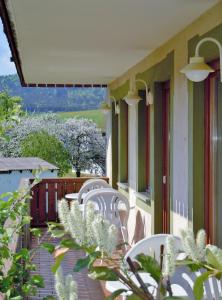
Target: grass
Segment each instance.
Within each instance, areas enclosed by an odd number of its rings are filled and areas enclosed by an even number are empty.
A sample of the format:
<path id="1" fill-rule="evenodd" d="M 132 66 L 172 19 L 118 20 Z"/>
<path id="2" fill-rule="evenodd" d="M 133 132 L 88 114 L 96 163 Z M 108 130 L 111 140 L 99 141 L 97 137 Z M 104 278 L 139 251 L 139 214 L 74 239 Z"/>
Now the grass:
<path id="1" fill-rule="evenodd" d="M 104 132 L 105 128 L 105 119 L 104 115 L 101 110 L 97 109 L 99 110 L 89 110 L 83 111 L 65 112 L 58 112 L 57 115 L 63 120 L 65 120 L 71 118 L 84 118 L 89 119 L 95 122 L 99 128 L 101 128 Z"/>

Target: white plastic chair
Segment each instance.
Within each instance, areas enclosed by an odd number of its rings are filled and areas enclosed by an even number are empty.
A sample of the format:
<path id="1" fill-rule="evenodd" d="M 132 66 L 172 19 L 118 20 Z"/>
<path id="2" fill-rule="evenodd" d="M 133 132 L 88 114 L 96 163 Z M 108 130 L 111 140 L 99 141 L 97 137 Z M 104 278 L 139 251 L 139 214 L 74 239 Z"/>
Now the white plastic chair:
<path id="1" fill-rule="evenodd" d="M 171 282 L 171 286 L 174 296 L 183 297 L 186 299 L 195 300 L 193 292 L 193 286 L 196 279 L 201 273 L 206 272 L 203 270 L 196 272 L 191 272 L 186 266 L 180 266 L 182 267 L 177 267 L 176 271 L 170 280 Z M 158 234 L 144 239 L 135 244 L 126 254 L 124 258 L 125 262 L 128 256 L 133 260 L 135 260 L 135 258 L 138 254 L 143 253 L 146 255 L 154 256 L 157 261 L 160 262 L 160 250 L 162 245 L 165 246 L 166 241 L 168 234 Z M 203 299 L 208 300 L 219 300 L 222 295 L 222 281 L 220 281 L 215 278 L 211 278 L 204 282 L 204 295 Z M 106 289 L 111 292 L 121 288 L 127 288 L 120 282 L 116 281 L 106 281 Z M 156 282 L 146 273 L 140 273 L 141 277 L 144 282 L 149 283 L 155 286 Z M 175 237 L 175 251 L 182 250 L 180 237 Z M 132 278 L 139 287 L 139 284 L 133 275 Z M 122 295 L 125 297 L 126 293 Z"/>
<path id="2" fill-rule="evenodd" d="M 127 226 L 128 219 L 129 215 L 129 208 L 130 210 L 128 199 L 118 191 L 112 188 L 103 188 L 99 189 L 95 189 L 87 193 L 83 200 L 82 208 L 84 215 L 86 211 L 86 204 L 90 201 L 95 203 L 95 209 L 99 211 L 104 217 L 110 221 L 110 223 L 115 224 L 119 228 L 120 228 L 124 243 L 128 241 Z M 121 215 L 121 211 L 124 212 L 124 215 Z"/>
<path id="3" fill-rule="evenodd" d="M 127 259 L 129 257 L 134 261 L 137 255 L 142 253 L 153 257 L 160 263 L 161 259 L 161 249 L 163 245 L 163 253 L 164 255 L 164 250 L 167 238 L 170 235 L 166 234 L 158 234 L 143 239 L 135 244 L 125 255 L 124 258 L 125 264 Z M 106 284 L 106 289 L 111 293 L 119 289 L 128 289 L 125 285 L 118 281 L 107 281 Z M 152 285 L 149 289 L 152 294 L 156 288 L 152 287 L 154 286 L 158 287 L 155 281 L 148 273 L 142 272 L 141 271 L 140 275 L 143 281 Z M 177 251 L 181 250 L 182 246 L 181 245 L 181 241 L 179 237 L 175 237 L 175 251 Z M 139 284 L 137 280 L 133 274 L 132 274 L 131 278 L 139 287 Z M 123 298 L 125 299 L 124 297 L 129 294 L 128 292 L 122 294 Z"/>
<path id="4" fill-rule="evenodd" d="M 105 180 L 96 178 L 97 179 L 90 179 L 86 181 L 85 181 L 80 190 L 78 194 L 78 199 L 77 199 L 79 203 L 81 203 L 83 199 L 83 194 L 85 194 L 92 190 L 96 189 L 105 188 L 111 188 L 111 187 Z"/>

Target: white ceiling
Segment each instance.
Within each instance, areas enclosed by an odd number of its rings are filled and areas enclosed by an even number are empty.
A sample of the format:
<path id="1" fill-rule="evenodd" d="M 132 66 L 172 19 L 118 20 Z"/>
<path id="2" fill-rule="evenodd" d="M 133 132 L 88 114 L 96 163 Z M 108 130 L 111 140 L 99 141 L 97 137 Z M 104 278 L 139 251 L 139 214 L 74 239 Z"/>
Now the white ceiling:
<path id="1" fill-rule="evenodd" d="M 8 6 L 14 26 L 21 59 L 23 72 L 26 83 L 57 83 L 104 84 L 108 83 L 120 75 L 166 41 L 184 28 L 204 12 L 219 1 L 217 0 L 8 0 Z"/>

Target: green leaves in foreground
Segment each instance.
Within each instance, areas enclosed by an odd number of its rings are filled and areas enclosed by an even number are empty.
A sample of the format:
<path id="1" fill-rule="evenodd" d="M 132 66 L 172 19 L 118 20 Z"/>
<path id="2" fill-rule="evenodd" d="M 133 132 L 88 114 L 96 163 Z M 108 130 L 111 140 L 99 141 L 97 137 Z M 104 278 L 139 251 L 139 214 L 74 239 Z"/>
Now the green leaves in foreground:
<path id="1" fill-rule="evenodd" d="M 39 275 L 33 275 L 30 280 L 31 283 L 35 286 L 40 288 L 44 288 L 44 282 L 43 278 Z"/>
<path id="2" fill-rule="evenodd" d="M 161 269 L 158 263 L 154 258 L 150 256 L 146 256 L 145 254 L 140 254 L 136 256 L 137 261 L 141 264 L 143 270 L 150 274 L 154 280 L 158 283 L 160 282 L 162 275 Z"/>
<path id="3" fill-rule="evenodd" d="M 41 248 L 42 248 L 46 250 L 51 254 L 55 251 L 55 246 L 53 244 L 47 243 L 43 243 L 42 245 L 41 243 Z"/>
<path id="4" fill-rule="evenodd" d="M 77 261 L 75 266 L 73 270 L 74 272 L 78 272 L 87 267 L 89 268 L 92 267 L 93 264 L 97 258 L 101 257 L 101 253 L 100 251 L 96 251 L 92 253 L 83 258 L 81 258 Z"/>
<path id="5" fill-rule="evenodd" d="M 114 281 L 118 280 L 118 277 L 114 271 L 106 267 L 100 266 L 96 267 L 94 267 L 90 270 L 92 271 L 89 275 L 90 278 L 96 280 Z"/>
<path id="6" fill-rule="evenodd" d="M 194 285 L 193 289 L 194 295 L 196 300 L 202 300 L 204 292 L 204 286 L 203 288 L 204 282 L 205 281 L 209 278 L 209 277 L 213 275 L 213 272 L 212 271 L 209 271 L 205 272 L 196 279 Z"/>
<path id="7" fill-rule="evenodd" d="M 109 300 L 114 300 L 115 299 L 123 293 L 128 291 L 125 289 L 119 289 L 114 292 L 109 296 L 104 299 Z"/>

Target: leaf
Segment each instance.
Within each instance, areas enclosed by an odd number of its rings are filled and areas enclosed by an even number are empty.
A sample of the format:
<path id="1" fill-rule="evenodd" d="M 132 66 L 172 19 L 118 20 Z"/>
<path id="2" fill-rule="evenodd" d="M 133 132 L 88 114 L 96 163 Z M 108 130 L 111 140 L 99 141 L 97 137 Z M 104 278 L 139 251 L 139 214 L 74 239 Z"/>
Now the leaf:
<path id="1" fill-rule="evenodd" d="M 44 243 L 41 245 L 41 249 L 42 248 L 46 250 L 51 254 L 55 251 L 55 246 L 52 244 L 48 243 Z"/>
<path id="2" fill-rule="evenodd" d="M 204 286 L 203 288 L 204 281 L 208 279 L 210 275 L 211 276 L 213 274 L 212 271 L 209 271 L 205 272 L 198 277 L 197 278 L 195 281 L 193 289 L 195 298 L 197 300 L 202 300 L 204 292 Z"/>
<path id="3" fill-rule="evenodd" d="M 81 249 L 81 245 L 80 247 L 73 239 L 64 239 L 66 240 L 62 240 L 60 243 L 60 245 L 62 245 L 64 247 L 77 250 Z"/>
<path id="4" fill-rule="evenodd" d="M 134 294 L 131 295 L 126 297 L 128 298 L 125 299 L 130 300 L 140 300 L 142 299 L 138 296 Z"/>
<path id="5" fill-rule="evenodd" d="M 69 248 L 57 248 L 56 250 L 55 248 L 54 254 L 54 258 L 56 258 L 60 256 L 62 254 L 66 254 L 69 250 Z"/>
<path id="6" fill-rule="evenodd" d="M 22 220 L 22 223 L 23 225 L 30 224 L 30 222 L 32 218 L 33 217 L 28 216 L 24 216 Z"/>
<path id="7" fill-rule="evenodd" d="M 57 273 L 56 272 L 60 265 L 63 259 L 64 259 L 65 253 L 62 253 L 62 254 L 56 257 L 56 261 L 54 265 L 53 265 L 51 269 L 53 273 Z"/>
<path id="8" fill-rule="evenodd" d="M 98 266 L 100 267 L 94 267 L 93 266 L 92 271 L 89 275 L 90 278 L 96 280 L 114 281 L 118 280 L 118 276 L 110 269 L 106 267 L 100 266 L 102 267 Z"/>
<path id="9" fill-rule="evenodd" d="M 52 235 L 52 237 L 56 238 L 60 238 L 64 236 L 65 235 L 65 231 L 64 230 L 56 229 L 54 230 L 52 230 L 50 231 Z"/>
<path id="10" fill-rule="evenodd" d="M 23 300 L 23 297 L 21 296 L 17 296 L 13 297 L 11 298 L 10 296 L 10 300 Z"/>
<path id="11" fill-rule="evenodd" d="M 44 288 L 44 280 L 42 276 L 38 275 L 34 275 L 30 278 L 32 279 L 30 280 L 32 284 L 40 288 Z"/>
<path id="12" fill-rule="evenodd" d="M 90 257 L 89 255 L 84 258 L 82 258 L 78 259 L 73 269 L 74 272 L 78 272 L 83 269 L 87 267 L 90 262 Z"/>
<path id="13" fill-rule="evenodd" d="M 222 271 L 222 265 L 221 260 L 218 260 L 218 259 L 208 247 L 206 250 L 206 258 L 207 262 L 213 266 L 215 268 L 221 271 Z"/>
<path id="14" fill-rule="evenodd" d="M 40 229 L 38 228 L 33 228 L 29 230 L 31 231 L 31 233 L 36 237 L 41 237 L 41 233 L 42 234 Z"/>
<path id="15" fill-rule="evenodd" d="M 145 254 L 140 254 L 136 256 L 136 258 L 141 265 L 144 271 L 145 271 L 151 275 L 154 280 L 155 280 L 158 284 L 160 280 L 162 276 L 162 274 L 161 269 L 158 263 L 154 258 L 150 256 L 146 256 Z"/>
<path id="16" fill-rule="evenodd" d="M 120 295 L 125 292 L 127 292 L 127 290 L 125 289 L 119 289 L 117 290 L 111 294 L 111 295 L 105 298 L 107 300 L 113 300 Z"/>
<path id="17" fill-rule="evenodd" d="M 56 300 L 56 298 L 52 296 L 47 296 L 42 299 L 44 300 Z"/>

